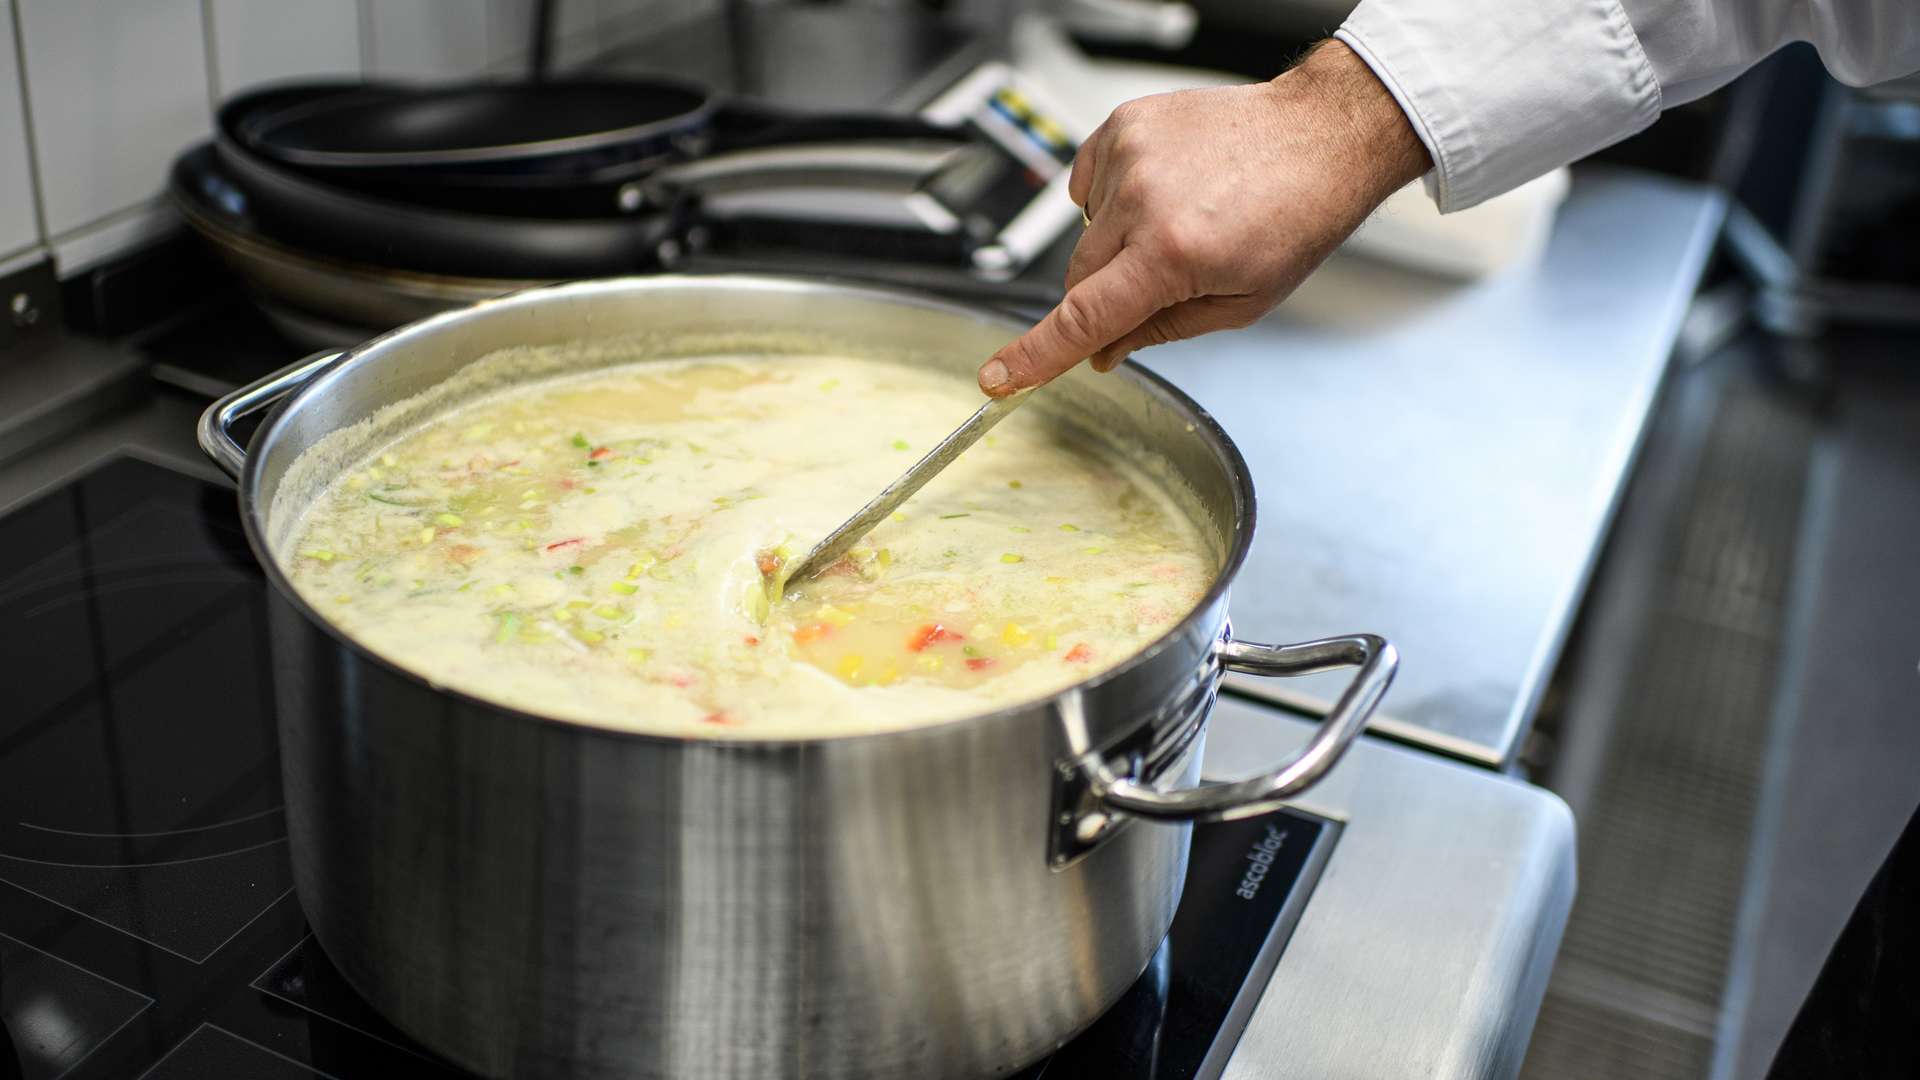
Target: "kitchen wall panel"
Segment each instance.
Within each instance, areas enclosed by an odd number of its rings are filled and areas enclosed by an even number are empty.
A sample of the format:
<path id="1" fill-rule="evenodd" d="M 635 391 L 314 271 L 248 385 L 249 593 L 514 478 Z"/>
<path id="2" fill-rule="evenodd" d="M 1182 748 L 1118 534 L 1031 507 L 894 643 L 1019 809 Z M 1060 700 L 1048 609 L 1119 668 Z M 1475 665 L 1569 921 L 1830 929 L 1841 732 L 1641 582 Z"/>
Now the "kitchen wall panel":
<path id="1" fill-rule="evenodd" d="M 109 0 L 18 0 L 30 121 L 33 130 L 46 229 L 55 238 L 134 209 L 160 193 L 166 163 L 180 147 L 206 134 L 209 126 L 205 41 L 200 0 L 145 0 L 132 4 Z"/>
<path id="2" fill-rule="evenodd" d="M 214 43 L 213 91 L 216 101 L 262 83 L 315 76 L 359 76 L 362 72 L 360 5 L 346 0 L 206 0 L 209 34 Z"/>
<path id="3" fill-rule="evenodd" d="M 363 0 L 363 16 L 368 22 L 367 67 L 370 74 L 390 78 L 453 78 L 477 73 L 486 66 L 488 55 L 488 13 L 485 5 L 474 0 Z"/>
<path id="4" fill-rule="evenodd" d="M 38 243 L 40 238 L 31 170 L 23 97 L 13 30 L 14 25 L 12 0 L 0 0 L 0 262 L 6 261 Z"/>

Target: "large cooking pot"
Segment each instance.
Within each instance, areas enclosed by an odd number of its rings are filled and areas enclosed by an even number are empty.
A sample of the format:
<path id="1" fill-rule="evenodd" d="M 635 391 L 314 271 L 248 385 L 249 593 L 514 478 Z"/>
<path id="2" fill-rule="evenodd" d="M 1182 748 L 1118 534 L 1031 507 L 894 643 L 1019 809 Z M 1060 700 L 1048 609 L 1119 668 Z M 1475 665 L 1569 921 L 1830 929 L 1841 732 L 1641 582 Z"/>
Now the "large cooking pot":
<path id="1" fill-rule="evenodd" d="M 398 1027 L 463 1065 L 487 1074 L 677 1077 L 982 1077 L 1006 1074 L 1058 1047 L 1122 995 L 1166 934 L 1183 882 L 1190 822 L 1262 813 L 1317 781 L 1355 738 L 1392 678 L 1394 650 L 1371 634 L 1276 647 L 1232 640 L 1226 628 L 1227 588 L 1251 540 L 1255 507 L 1243 460 L 1210 416 L 1172 386 L 1135 365 L 1108 376 L 1077 369 L 1027 405 L 1094 438 L 1156 450 L 1195 499 L 1222 564 L 1219 579 L 1187 619 L 1124 664 L 1044 700 L 927 727 L 818 739 L 668 738 L 545 719 L 439 687 L 360 648 L 299 597 L 280 566 L 289 531 L 288 465 L 318 440 L 440 382 L 477 358 L 509 345 L 553 345 L 561 367 L 709 352 L 835 350 L 966 372 L 1023 328 L 1014 318 L 920 295 L 811 280 L 721 276 L 632 278 L 540 288 L 426 319 L 338 355 L 312 358 L 224 397 L 201 420 L 202 447 L 237 479 L 247 535 L 268 576 L 288 827 L 298 892 L 317 939 L 344 976 Z M 1269 773 L 1236 783 L 1197 785 L 1204 730 L 1222 670 L 1295 676 L 1350 665 L 1360 670 L 1312 742 Z M 229 433 L 237 418 L 282 401 L 244 452 Z"/>

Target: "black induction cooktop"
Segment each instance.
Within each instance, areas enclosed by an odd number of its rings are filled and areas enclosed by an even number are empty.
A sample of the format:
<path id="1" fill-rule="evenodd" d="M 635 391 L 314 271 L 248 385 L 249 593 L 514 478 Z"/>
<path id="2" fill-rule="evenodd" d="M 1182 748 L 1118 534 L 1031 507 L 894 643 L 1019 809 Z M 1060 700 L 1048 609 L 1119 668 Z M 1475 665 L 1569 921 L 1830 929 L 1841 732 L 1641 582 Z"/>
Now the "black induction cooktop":
<path id="1" fill-rule="evenodd" d="M 247 549 L 230 490 L 130 457 L 118 457 L 0 519 L 0 1078 L 462 1076 L 388 1024 L 346 985 L 309 934 L 292 887 L 279 785 L 262 579 Z M 1185 897 L 1168 938 L 1127 996 L 1079 1038 L 1020 1077 L 1164 1080 L 1218 1076 L 1336 840 L 1337 824 L 1289 810 L 1257 819 L 1196 828 Z"/>

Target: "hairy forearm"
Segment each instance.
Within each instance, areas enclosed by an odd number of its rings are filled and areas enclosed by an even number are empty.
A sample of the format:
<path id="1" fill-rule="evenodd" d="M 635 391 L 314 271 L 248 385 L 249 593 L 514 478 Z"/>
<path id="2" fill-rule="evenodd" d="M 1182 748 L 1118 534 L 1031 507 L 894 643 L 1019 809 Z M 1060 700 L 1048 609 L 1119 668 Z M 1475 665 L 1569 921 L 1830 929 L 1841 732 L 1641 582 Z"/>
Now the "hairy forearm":
<path id="1" fill-rule="evenodd" d="M 1353 178 L 1357 196 L 1376 205 L 1390 194 L 1423 175 L 1432 165 L 1428 152 L 1398 104 L 1365 63 L 1342 42 L 1329 40 L 1316 44 L 1296 65 L 1267 84 L 1295 110 L 1317 110 L 1328 133 L 1326 146 Z"/>

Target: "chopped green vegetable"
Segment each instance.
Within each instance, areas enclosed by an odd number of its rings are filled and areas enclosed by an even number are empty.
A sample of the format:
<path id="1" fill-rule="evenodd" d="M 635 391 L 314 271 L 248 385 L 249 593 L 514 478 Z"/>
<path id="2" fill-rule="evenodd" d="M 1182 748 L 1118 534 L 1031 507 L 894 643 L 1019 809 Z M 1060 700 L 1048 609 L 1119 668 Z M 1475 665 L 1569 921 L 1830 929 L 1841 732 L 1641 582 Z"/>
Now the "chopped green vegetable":
<path id="1" fill-rule="evenodd" d="M 1106 548 L 1099 546 L 1090 546 L 1083 549 L 1086 554 L 1093 555 L 1097 555 L 1104 552 Z"/>
<path id="2" fill-rule="evenodd" d="M 978 650 L 975 646 L 969 645 L 963 645 L 962 650 L 963 654 L 970 657 L 979 656 Z"/>
<path id="3" fill-rule="evenodd" d="M 950 514 L 940 515 L 940 520 L 948 520 L 969 517 L 969 513 L 962 512 Z"/>
<path id="4" fill-rule="evenodd" d="M 331 562 L 335 557 L 334 553 L 328 550 L 320 549 L 309 549 L 301 553 L 306 557 L 314 559 L 323 562 Z"/>
<path id="5" fill-rule="evenodd" d="M 396 499 L 374 492 L 370 492 L 366 494 L 370 500 L 387 505 L 409 508 L 417 508 L 417 504 Z"/>
<path id="6" fill-rule="evenodd" d="M 1001 562 L 1007 564 L 1016 564 L 1024 561 L 1021 555 L 1013 553 L 1003 553 L 1000 558 Z"/>
<path id="7" fill-rule="evenodd" d="M 464 524 L 464 519 L 458 515 L 451 513 L 444 512 L 436 515 L 434 520 L 439 524 L 449 527 L 458 527 Z"/>
<path id="8" fill-rule="evenodd" d="M 584 573 L 584 566 L 577 564 L 568 567 L 567 572 L 572 575 L 577 576 Z"/>
<path id="9" fill-rule="evenodd" d="M 571 439 L 572 445 L 578 448 L 587 449 L 591 445 L 582 433 L 575 433 Z"/>
<path id="10" fill-rule="evenodd" d="M 1066 532 L 1080 532 L 1079 528 L 1071 524 L 1062 523 L 1059 527 L 1060 530 Z"/>
<path id="11" fill-rule="evenodd" d="M 617 581 L 611 584 L 612 591 L 623 595 L 634 595 L 637 591 L 637 587 L 629 582 L 623 581 Z"/>
<path id="12" fill-rule="evenodd" d="M 506 644 L 514 640 L 520 631 L 521 622 L 518 616 L 511 612 L 504 612 L 499 615 L 497 627 L 494 636 L 494 641 L 499 644 Z"/>
<path id="13" fill-rule="evenodd" d="M 1015 525 L 1009 527 L 1011 531 L 1022 534 L 1031 533 L 1031 529 L 1024 526 Z"/>
<path id="14" fill-rule="evenodd" d="M 1024 486 L 1020 480 L 1014 479 L 1016 480 L 1009 480 L 1007 486 L 1012 489 L 1020 489 Z"/>
<path id="15" fill-rule="evenodd" d="M 592 609 L 594 614 L 606 620 L 616 620 L 622 618 L 625 614 L 624 610 L 611 605 L 601 605 Z"/>
<path id="16" fill-rule="evenodd" d="M 897 451 L 905 451 L 910 448 L 910 444 L 902 439 L 895 439 L 892 444 L 892 448 Z"/>

